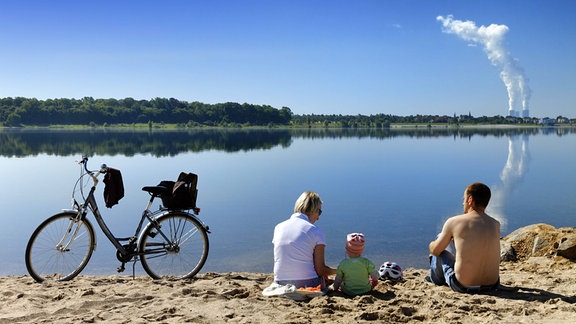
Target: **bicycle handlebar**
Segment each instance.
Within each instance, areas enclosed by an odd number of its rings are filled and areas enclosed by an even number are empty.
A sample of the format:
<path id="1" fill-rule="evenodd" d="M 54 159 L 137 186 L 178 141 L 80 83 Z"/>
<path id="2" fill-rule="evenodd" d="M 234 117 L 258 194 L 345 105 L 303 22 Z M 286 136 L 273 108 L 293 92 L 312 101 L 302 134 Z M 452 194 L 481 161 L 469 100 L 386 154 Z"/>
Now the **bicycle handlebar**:
<path id="1" fill-rule="evenodd" d="M 98 183 L 98 179 L 97 179 L 100 174 L 104 174 L 107 172 L 108 168 L 106 164 L 102 164 L 99 170 L 95 173 L 87 168 L 88 156 L 83 156 L 81 161 L 78 163 L 83 164 L 85 172 L 92 178 L 92 179 L 94 183 L 94 187 L 96 187 Z"/>

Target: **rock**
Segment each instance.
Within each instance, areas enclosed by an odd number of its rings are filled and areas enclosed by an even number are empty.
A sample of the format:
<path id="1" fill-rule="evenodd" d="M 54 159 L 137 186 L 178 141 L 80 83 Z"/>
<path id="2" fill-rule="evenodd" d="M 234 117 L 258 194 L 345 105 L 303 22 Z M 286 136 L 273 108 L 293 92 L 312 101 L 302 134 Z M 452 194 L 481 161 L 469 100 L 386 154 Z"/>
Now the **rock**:
<path id="1" fill-rule="evenodd" d="M 557 248 L 557 253 L 558 255 L 569 259 L 576 260 L 576 234 L 572 234 L 562 238 Z"/>
<path id="2" fill-rule="evenodd" d="M 519 229 L 511 233 L 504 238 L 504 241 L 509 243 L 514 250 L 516 254 L 517 259 L 524 260 L 532 256 L 544 256 L 549 254 L 550 250 L 550 242 L 555 242 L 559 231 L 555 227 L 545 224 L 536 224 L 534 225 L 530 225 Z"/>
<path id="3" fill-rule="evenodd" d="M 576 228 L 562 228 L 558 229 L 550 225 L 544 224 L 536 224 L 521 228 L 509 234 L 501 240 L 501 261 L 508 261 L 525 260 L 532 257 L 552 257 L 558 255 L 569 259 L 576 260 Z"/>
<path id="4" fill-rule="evenodd" d="M 506 241 L 502 240 L 500 242 L 500 260 L 503 261 L 516 261 L 517 257 L 516 252 L 510 243 Z"/>
<path id="5" fill-rule="evenodd" d="M 542 252 L 539 251 L 544 251 L 548 250 L 549 246 L 549 242 L 547 239 L 543 238 L 540 236 L 536 236 L 534 240 L 532 251 L 532 255 L 536 255 Z M 546 235 L 549 236 L 551 235 Z"/>

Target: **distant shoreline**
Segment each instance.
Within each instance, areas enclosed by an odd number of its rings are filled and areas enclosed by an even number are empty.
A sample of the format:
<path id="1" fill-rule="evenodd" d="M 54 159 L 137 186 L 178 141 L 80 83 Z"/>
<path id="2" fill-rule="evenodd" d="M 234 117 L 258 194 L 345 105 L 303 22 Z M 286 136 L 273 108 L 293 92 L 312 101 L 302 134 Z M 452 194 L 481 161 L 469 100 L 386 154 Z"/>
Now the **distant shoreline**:
<path id="1" fill-rule="evenodd" d="M 125 130 L 129 129 L 147 131 L 151 130 L 174 131 L 180 131 L 210 129 L 228 129 L 232 130 L 237 129 L 331 129 L 335 130 L 340 129 L 376 129 L 380 130 L 415 129 L 459 129 L 463 128 L 468 129 L 514 129 L 523 128 L 527 129 L 534 128 L 576 128 L 576 125 L 567 124 L 553 125 L 517 124 L 462 124 L 458 125 L 448 124 L 411 124 L 413 123 L 399 124 L 392 124 L 388 127 L 337 127 L 333 126 L 321 127 L 322 126 L 306 127 L 301 125 L 293 126 L 277 125 L 279 126 L 236 126 L 232 127 L 216 126 L 207 126 L 185 127 L 175 124 L 169 124 L 155 125 L 151 127 L 147 124 L 112 124 L 104 126 L 76 125 L 61 125 L 39 126 L 30 125 L 22 126 L 0 126 L 0 130 L 102 130 L 100 129 L 113 130 L 118 129 Z"/>

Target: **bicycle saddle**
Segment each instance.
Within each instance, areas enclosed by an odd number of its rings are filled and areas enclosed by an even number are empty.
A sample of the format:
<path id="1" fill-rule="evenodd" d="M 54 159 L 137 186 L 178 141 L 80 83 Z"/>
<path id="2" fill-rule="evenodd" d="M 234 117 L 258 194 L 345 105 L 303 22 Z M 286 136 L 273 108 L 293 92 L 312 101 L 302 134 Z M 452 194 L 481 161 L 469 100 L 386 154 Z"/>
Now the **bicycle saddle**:
<path id="1" fill-rule="evenodd" d="M 169 189 L 163 186 L 146 186 L 142 188 L 142 190 L 148 192 L 153 195 L 156 196 L 160 196 L 164 193 L 166 193 Z"/>

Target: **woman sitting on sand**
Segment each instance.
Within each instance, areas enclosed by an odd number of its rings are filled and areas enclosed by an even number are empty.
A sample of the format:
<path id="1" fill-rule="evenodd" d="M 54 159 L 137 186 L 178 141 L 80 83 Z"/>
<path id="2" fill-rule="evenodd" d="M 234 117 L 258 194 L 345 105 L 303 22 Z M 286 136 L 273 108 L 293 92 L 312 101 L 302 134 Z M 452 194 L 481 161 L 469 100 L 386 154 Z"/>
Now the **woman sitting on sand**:
<path id="1" fill-rule="evenodd" d="M 276 225 L 272 242 L 274 246 L 274 282 L 281 285 L 293 284 L 296 288 L 321 286 L 324 291 L 326 287 L 324 277 L 335 274 L 336 270 L 327 266 L 324 259 L 325 245 L 324 235 L 320 228 L 314 225 L 322 213 L 322 202 L 318 194 L 314 192 L 303 192 L 294 205 L 294 212 L 289 219 Z"/>

